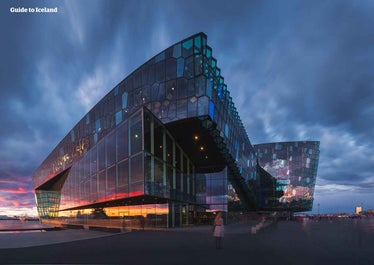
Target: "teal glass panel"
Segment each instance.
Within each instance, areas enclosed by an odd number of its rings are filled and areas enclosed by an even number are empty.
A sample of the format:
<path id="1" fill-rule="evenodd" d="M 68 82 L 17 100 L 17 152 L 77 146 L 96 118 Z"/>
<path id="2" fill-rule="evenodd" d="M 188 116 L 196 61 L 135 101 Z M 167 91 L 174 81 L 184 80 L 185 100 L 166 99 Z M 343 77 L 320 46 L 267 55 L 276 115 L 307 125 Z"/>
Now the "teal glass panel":
<path id="1" fill-rule="evenodd" d="M 184 41 L 182 44 L 182 55 L 184 58 L 188 57 L 193 54 L 193 39 L 191 39 Z"/>
<path id="2" fill-rule="evenodd" d="M 183 50 L 184 49 L 188 50 L 192 48 L 193 42 L 193 40 L 191 39 L 189 39 L 185 41 L 182 43 Z"/>
<path id="3" fill-rule="evenodd" d="M 212 58 L 211 61 L 211 67 L 214 68 L 216 67 L 217 63 L 216 59 Z"/>
<path id="4" fill-rule="evenodd" d="M 216 67 L 215 72 L 216 77 L 219 77 L 220 75 L 220 70 L 221 69 L 217 68 Z"/>
<path id="5" fill-rule="evenodd" d="M 202 38 L 202 45 L 205 46 L 207 45 L 207 40 L 206 36 L 203 35 Z"/>
<path id="6" fill-rule="evenodd" d="M 196 37 L 195 36 L 194 43 L 194 51 L 195 55 L 196 53 L 200 53 L 201 51 L 201 46 L 202 48 L 201 41 L 201 37 L 200 35 Z"/>
<path id="7" fill-rule="evenodd" d="M 209 58 L 212 56 L 212 49 L 209 47 L 207 47 L 206 50 L 206 57 Z"/>

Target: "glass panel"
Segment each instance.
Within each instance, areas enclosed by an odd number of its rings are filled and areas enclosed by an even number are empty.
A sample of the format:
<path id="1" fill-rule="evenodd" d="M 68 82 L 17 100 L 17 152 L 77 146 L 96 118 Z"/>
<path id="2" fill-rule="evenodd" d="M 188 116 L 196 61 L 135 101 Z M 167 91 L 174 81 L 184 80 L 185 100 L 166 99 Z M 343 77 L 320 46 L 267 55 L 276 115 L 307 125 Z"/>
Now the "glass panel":
<path id="1" fill-rule="evenodd" d="M 208 113 L 209 101 L 208 97 L 204 96 L 198 99 L 198 116 L 207 115 Z"/>
<path id="2" fill-rule="evenodd" d="M 131 149 L 131 154 L 135 154 L 141 151 L 142 149 L 142 127 L 141 112 L 138 112 L 135 116 L 131 117 L 130 122 L 130 136 L 131 146 L 130 151 Z"/>
<path id="3" fill-rule="evenodd" d="M 203 70 L 203 60 L 201 55 L 196 55 L 195 58 L 195 75 L 199 75 L 202 74 Z"/>
<path id="4" fill-rule="evenodd" d="M 112 199 L 116 198 L 115 197 L 116 189 L 116 166 L 113 166 L 107 169 L 107 197 L 108 197 Z"/>
<path id="5" fill-rule="evenodd" d="M 166 160 L 167 164 L 172 165 L 173 157 L 172 158 L 173 150 L 173 142 L 171 138 L 167 133 L 166 135 Z"/>
<path id="6" fill-rule="evenodd" d="M 98 143 L 98 157 L 99 171 L 105 168 L 106 164 L 105 157 L 105 141 L 102 141 Z"/>
<path id="7" fill-rule="evenodd" d="M 181 57 L 177 59 L 177 77 L 182 77 L 184 72 L 184 58 Z"/>
<path id="8" fill-rule="evenodd" d="M 184 73 L 184 77 L 189 78 L 195 77 L 194 76 L 194 60 L 193 56 L 188 57 L 185 61 Z"/>
<path id="9" fill-rule="evenodd" d="M 173 58 L 169 59 L 168 59 L 166 63 L 166 80 L 168 80 L 176 78 L 177 74 L 177 61 Z"/>
<path id="10" fill-rule="evenodd" d="M 120 187 L 127 186 L 129 183 L 129 160 L 127 159 L 118 164 L 118 187 Z"/>
<path id="11" fill-rule="evenodd" d="M 214 119 L 214 105 L 213 101 L 210 101 L 209 106 L 209 116 L 210 116 L 213 121 Z"/>
<path id="12" fill-rule="evenodd" d="M 121 110 L 117 112 L 116 111 L 115 117 L 116 125 L 118 125 L 121 121 L 122 123 L 122 110 Z"/>
<path id="13" fill-rule="evenodd" d="M 206 81 L 205 77 L 201 75 L 202 76 L 200 76 L 196 78 L 195 79 L 196 96 L 200 96 L 205 94 L 205 91 Z"/>
<path id="14" fill-rule="evenodd" d="M 165 61 L 164 61 L 157 63 L 155 66 L 155 80 L 159 82 L 161 82 L 165 81 Z"/>
<path id="15" fill-rule="evenodd" d="M 103 171 L 99 172 L 98 189 L 98 199 L 100 200 L 105 199 L 106 195 L 106 173 L 104 169 Z"/>
<path id="16" fill-rule="evenodd" d="M 124 123 L 120 125 L 120 126 L 117 130 L 117 143 L 118 161 L 124 160 L 123 159 L 128 157 L 128 123 L 126 120 Z"/>
<path id="17" fill-rule="evenodd" d="M 184 41 L 182 44 L 182 56 L 185 58 L 191 55 L 192 55 L 193 51 L 192 49 L 193 47 L 193 39 L 191 39 Z"/>
<path id="18" fill-rule="evenodd" d="M 131 184 L 130 195 L 134 196 L 136 195 L 143 194 L 144 190 L 144 184 L 143 163 L 143 154 L 141 153 L 131 158 L 130 163 L 131 161 L 131 171 L 130 178 Z"/>
<path id="19" fill-rule="evenodd" d="M 182 99 L 177 101 L 177 117 L 180 119 L 186 118 L 187 116 L 187 99 Z"/>
<path id="20" fill-rule="evenodd" d="M 201 41 L 201 36 L 199 35 L 200 36 L 196 36 L 194 40 L 194 45 L 195 47 L 194 52 L 197 53 L 201 52 L 201 46 L 202 48 Z"/>
<path id="21" fill-rule="evenodd" d="M 183 99 L 187 97 L 187 84 L 188 84 L 186 79 L 185 78 L 181 78 L 177 80 L 177 94 L 178 92 L 177 98 L 179 99 Z"/>
<path id="22" fill-rule="evenodd" d="M 180 57 L 181 55 L 181 44 L 179 43 L 173 46 L 173 57 L 176 58 Z"/>
<path id="23" fill-rule="evenodd" d="M 126 92 L 125 91 L 122 95 L 122 107 L 123 109 L 127 108 L 128 97 L 128 93 Z"/>
<path id="24" fill-rule="evenodd" d="M 107 166 L 109 166 L 115 163 L 116 161 L 116 135 L 114 132 L 112 133 L 106 137 L 106 141 L 107 159 Z"/>
<path id="25" fill-rule="evenodd" d="M 89 151 L 90 161 L 90 175 L 92 175 L 96 173 L 97 171 L 97 157 L 96 146 L 94 147 Z"/>
<path id="26" fill-rule="evenodd" d="M 157 121 L 155 121 L 154 126 L 154 154 L 157 158 L 162 159 L 163 159 L 163 147 L 164 149 L 163 142 L 164 129 L 163 126 Z"/>
<path id="27" fill-rule="evenodd" d="M 163 52 L 159 54 L 155 57 L 155 63 L 157 63 L 164 60 L 165 58 L 165 52 Z"/>
<path id="28" fill-rule="evenodd" d="M 144 111 L 144 148 L 146 152 L 151 153 L 151 127 L 152 121 L 153 119 L 151 115 L 148 111 Z"/>
<path id="29" fill-rule="evenodd" d="M 212 98 L 212 83 L 210 79 L 208 78 L 206 81 L 206 95 L 210 98 Z"/>

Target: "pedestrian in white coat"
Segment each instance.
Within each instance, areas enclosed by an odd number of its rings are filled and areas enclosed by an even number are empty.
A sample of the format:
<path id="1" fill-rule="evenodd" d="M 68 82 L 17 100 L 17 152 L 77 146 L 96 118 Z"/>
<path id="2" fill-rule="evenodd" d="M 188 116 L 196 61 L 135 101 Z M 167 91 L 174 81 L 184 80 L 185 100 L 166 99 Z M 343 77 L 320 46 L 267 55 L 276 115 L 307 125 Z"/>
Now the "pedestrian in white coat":
<path id="1" fill-rule="evenodd" d="M 216 249 L 221 249 L 221 239 L 224 235 L 224 224 L 221 212 L 218 212 L 214 220 L 214 227 L 213 236 L 215 237 Z"/>

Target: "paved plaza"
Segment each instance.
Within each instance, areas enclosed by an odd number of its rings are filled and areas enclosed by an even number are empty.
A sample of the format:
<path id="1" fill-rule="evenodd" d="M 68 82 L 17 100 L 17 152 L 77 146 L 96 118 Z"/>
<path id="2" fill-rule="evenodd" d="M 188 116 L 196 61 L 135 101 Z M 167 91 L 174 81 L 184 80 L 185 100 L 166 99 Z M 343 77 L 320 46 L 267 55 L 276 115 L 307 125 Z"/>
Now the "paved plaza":
<path id="1" fill-rule="evenodd" d="M 372 223 L 363 225 L 361 221 L 353 220 L 338 221 L 313 221 L 305 222 L 283 221 L 270 226 L 255 234 L 251 234 L 251 227 L 254 223 L 240 224 L 231 224 L 226 227 L 226 232 L 223 242 L 223 249 L 216 251 L 210 227 L 204 226 L 153 231 L 137 231 L 113 234 L 95 231 L 75 230 L 51 231 L 42 233 L 0 234 L 0 264 L 129 264 L 133 265 L 144 264 L 248 264 L 270 265 L 295 264 L 309 265 L 326 264 L 353 265 L 374 265 L 374 233 Z"/>

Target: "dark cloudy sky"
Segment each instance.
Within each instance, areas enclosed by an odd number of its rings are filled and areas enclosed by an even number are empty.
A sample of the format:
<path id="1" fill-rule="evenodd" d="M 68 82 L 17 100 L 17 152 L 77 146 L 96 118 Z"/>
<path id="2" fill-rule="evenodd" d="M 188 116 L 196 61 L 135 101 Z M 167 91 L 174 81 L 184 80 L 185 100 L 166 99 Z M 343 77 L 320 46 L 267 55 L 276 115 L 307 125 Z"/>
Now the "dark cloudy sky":
<path id="1" fill-rule="evenodd" d="M 95 103 L 125 77 L 151 57 L 178 41 L 201 31 L 208 35 L 208 43 L 211 47 L 252 143 L 282 141 L 317 140 L 321 142 L 317 185 L 315 190 L 314 213 L 320 208 L 320 212 L 352 212 L 357 204 L 374 210 L 374 15 L 374 2 L 369 0 L 353 1 L 342 0 L 330 1 L 256 1 L 252 0 L 208 1 L 204 0 L 112 1 L 79 0 L 33 1 L 0 1 L 0 179 L 0 214 L 36 214 L 34 196 L 32 192 L 32 173 L 58 143 Z M 58 7 L 58 14 L 28 13 L 10 13 L 10 7 Z"/>

